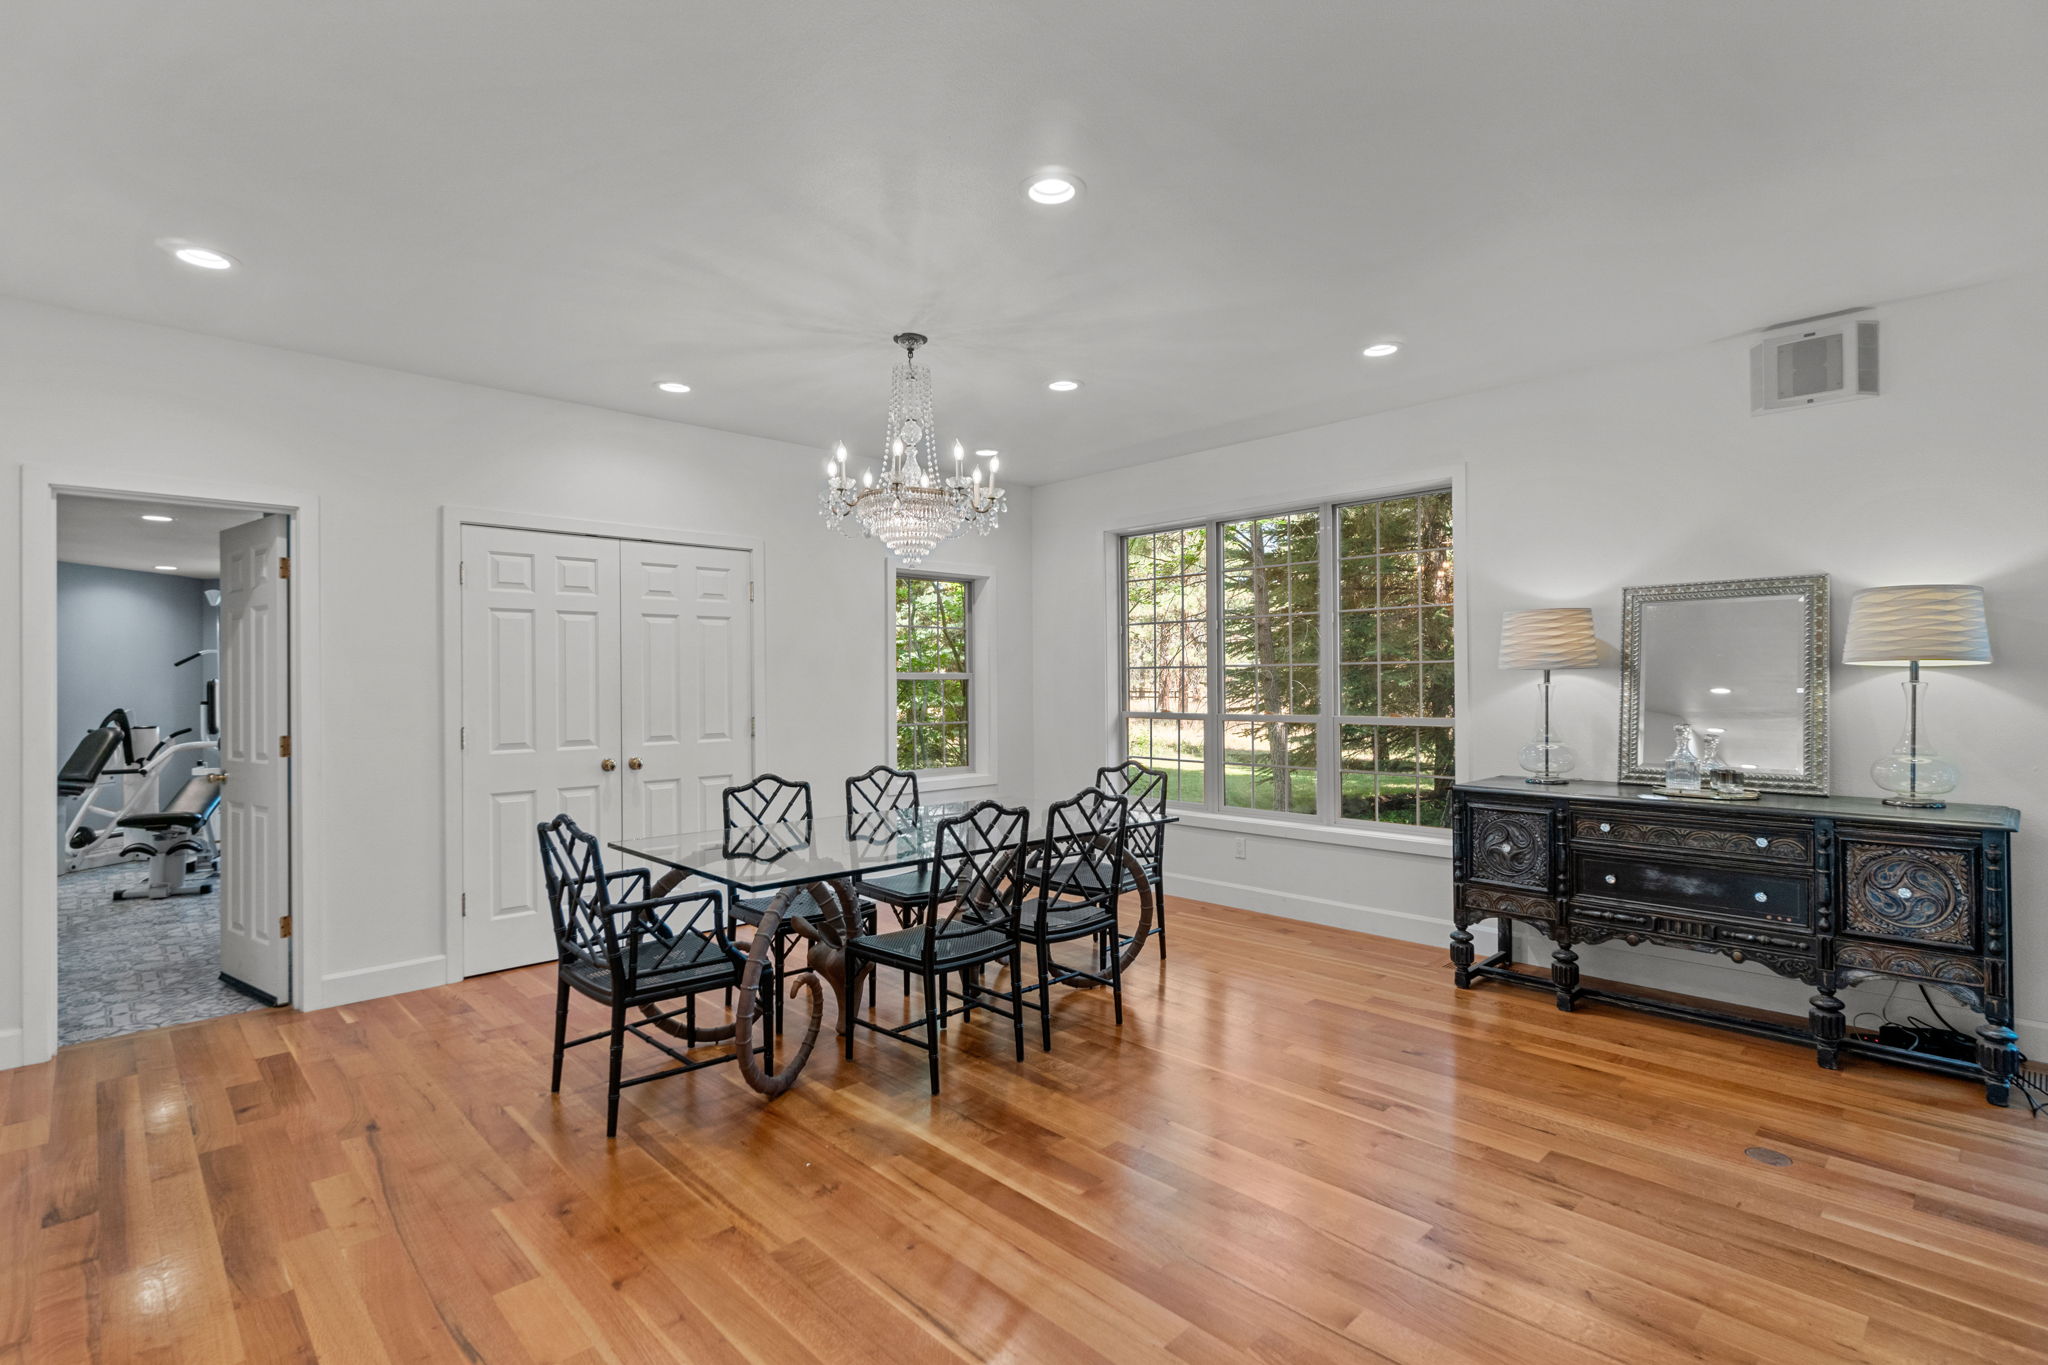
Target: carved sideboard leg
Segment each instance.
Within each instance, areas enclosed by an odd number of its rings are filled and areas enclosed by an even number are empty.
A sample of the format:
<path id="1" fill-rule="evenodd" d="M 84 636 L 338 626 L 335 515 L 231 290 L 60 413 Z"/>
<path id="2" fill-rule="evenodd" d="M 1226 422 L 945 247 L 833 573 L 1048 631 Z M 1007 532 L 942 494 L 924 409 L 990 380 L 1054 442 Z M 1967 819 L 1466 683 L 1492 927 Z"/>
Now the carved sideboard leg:
<path id="1" fill-rule="evenodd" d="M 1846 1035 L 1845 1007 L 1836 995 L 1837 983 L 1832 976 L 1824 976 L 1816 994 L 1809 1000 L 1809 1026 L 1816 1045 L 1816 1060 L 1821 1067 L 1833 1070 L 1840 1069 L 1840 1046 Z"/>
<path id="2" fill-rule="evenodd" d="M 1577 954 L 1570 945 L 1570 939 L 1561 932 L 1552 955 L 1552 975 L 1556 993 L 1557 1008 L 1570 1013 L 1574 1009 L 1576 994 L 1581 980 Z"/>
<path id="3" fill-rule="evenodd" d="M 1450 954 L 1454 970 L 1454 984 L 1461 989 L 1470 989 L 1473 983 L 1470 970 L 1475 960 L 1474 938 L 1461 919 L 1457 924 L 1451 936 Z"/>
<path id="4" fill-rule="evenodd" d="M 2003 1108 L 2009 1104 L 2011 1078 L 2019 1072 L 2019 1053 L 2016 1034 L 2010 1027 L 2010 1005 L 2000 1001 L 1988 1001 L 1987 1023 L 1977 1031 L 1977 1063 L 1983 1073 L 1987 1102 Z"/>

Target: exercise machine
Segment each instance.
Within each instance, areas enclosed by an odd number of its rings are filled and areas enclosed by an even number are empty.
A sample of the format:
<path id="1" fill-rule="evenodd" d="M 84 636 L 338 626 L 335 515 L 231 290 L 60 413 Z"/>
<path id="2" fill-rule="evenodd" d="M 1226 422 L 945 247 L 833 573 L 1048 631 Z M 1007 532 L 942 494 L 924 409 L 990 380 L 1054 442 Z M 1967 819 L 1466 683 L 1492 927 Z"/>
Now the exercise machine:
<path id="1" fill-rule="evenodd" d="M 189 727 L 161 737 L 157 726 L 133 724 L 124 709 L 116 708 L 80 741 L 58 773 L 60 871 L 66 873 L 107 865 L 134 852 L 133 843 L 124 844 L 132 817 L 172 811 L 179 801 L 166 806 L 161 799 L 162 775 L 182 758 L 187 763 L 218 747 L 214 683 L 207 683 L 200 721 L 207 733 L 196 739 L 183 738 L 194 733 Z"/>
<path id="2" fill-rule="evenodd" d="M 152 839 L 136 838 L 120 851 L 123 857 L 147 857 L 151 867 L 150 882 L 144 887 L 116 890 L 113 900 L 162 899 L 212 892 L 219 866 L 219 849 L 210 825 L 220 799 L 222 775 L 216 771 L 191 776 L 164 810 L 129 815 L 116 821 L 116 828 L 139 831 Z"/>

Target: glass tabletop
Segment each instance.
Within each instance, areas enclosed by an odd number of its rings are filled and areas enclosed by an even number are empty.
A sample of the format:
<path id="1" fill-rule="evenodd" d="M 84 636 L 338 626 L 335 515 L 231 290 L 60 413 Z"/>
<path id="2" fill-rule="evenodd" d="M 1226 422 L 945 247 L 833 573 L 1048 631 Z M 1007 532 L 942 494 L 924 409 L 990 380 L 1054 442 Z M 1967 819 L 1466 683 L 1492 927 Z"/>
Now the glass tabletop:
<path id="1" fill-rule="evenodd" d="M 630 857 L 682 871 L 747 892 L 765 892 L 791 885 L 913 868 L 931 858 L 940 823 L 980 803 L 966 801 L 920 805 L 854 826 L 843 816 L 819 817 L 808 823 L 781 823 L 731 831 L 711 830 L 627 838 L 607 846 Z M 1131 825 L 1155 827 L 1176 822 L 1177 817 L 1168 812 L 1132 812 Z"/>

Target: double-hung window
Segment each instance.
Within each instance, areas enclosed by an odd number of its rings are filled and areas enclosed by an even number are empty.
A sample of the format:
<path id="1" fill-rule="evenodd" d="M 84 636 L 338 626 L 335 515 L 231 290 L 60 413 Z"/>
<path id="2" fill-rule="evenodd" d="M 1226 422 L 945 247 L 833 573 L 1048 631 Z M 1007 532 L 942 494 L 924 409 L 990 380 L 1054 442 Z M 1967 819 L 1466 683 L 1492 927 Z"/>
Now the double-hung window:
<path id="1" fill-rule="evenodd" d="M 965 770 L 972 766 L 973 675 L 970 645 L 972 584 L 958 579 L 897 573 L 895 580 L 895 649 L 896 767 L 915 770 Z"/>
<path id="2" fill-rule="evenodd" d="M 1311 506 L 1283 513 L 1182 526 L 1124 537 L 1124 728 L 1128 755 L 1169 774 L 1168 799 L 1212 810 L 1267 813 L 1307 820 L 1444 826 L 1455 768 L 1453 750 L 1455 678 L 1451 494 L 1434 490 L 1397 497 Z"/>

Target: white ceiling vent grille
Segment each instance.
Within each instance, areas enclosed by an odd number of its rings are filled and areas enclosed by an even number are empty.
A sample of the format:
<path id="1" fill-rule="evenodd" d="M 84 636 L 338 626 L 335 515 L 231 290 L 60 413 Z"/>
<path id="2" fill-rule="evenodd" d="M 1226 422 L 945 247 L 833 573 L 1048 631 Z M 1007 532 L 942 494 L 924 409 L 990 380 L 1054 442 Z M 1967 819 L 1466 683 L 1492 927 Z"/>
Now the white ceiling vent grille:
<path id="1" fill-rule="evenodd" d="M 1879 395 L 1879 323 L 1873 319 L 1840 319 L 1788 325 L 1770 332 L 1751 350 L 1752 412 L 1766 413 Z"/>

